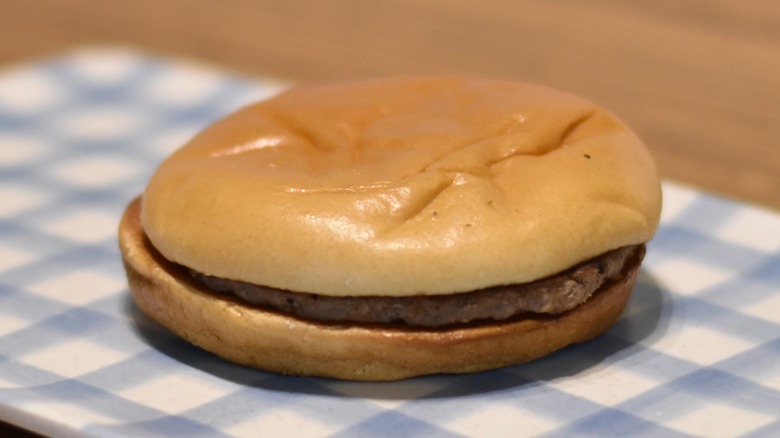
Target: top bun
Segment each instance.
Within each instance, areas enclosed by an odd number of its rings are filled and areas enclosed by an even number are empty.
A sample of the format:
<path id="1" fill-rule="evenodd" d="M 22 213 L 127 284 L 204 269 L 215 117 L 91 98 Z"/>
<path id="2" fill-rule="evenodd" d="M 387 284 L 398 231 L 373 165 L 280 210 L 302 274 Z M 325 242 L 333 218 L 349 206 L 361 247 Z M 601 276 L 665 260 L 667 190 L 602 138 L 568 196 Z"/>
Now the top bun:
<path id="1" fill-rule="evenodd" d="M 288 290 L 336 296 L 451 294 L 502 284 L 523 283 L 551 275 L 606 251 L 651 240 L 658 225 L 661 199 L 659 178 L 650 156 L 636 135 L 609 113 L 577 97 L 533 84 L 457 77 L 406 77 L 294 89 L 243 109 L 210 126 L 161 164 L 143 195 L 142 224 L 152 243 L 166 258 L 206 274 Z"/>

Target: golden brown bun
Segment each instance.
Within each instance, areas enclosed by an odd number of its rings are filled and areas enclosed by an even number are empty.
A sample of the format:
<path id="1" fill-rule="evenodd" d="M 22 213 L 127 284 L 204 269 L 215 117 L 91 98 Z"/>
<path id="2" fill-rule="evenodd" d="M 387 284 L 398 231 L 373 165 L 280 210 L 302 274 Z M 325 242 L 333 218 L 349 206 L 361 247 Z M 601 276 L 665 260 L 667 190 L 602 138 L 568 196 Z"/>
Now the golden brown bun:
<path id="1" fill-rule="evenodd" d="M 143 226 L 154 245 L 166 258 L 210 275 L 289 290 L 339 296 L 447 294 L 534 280 L 557 272 L 609 250 L 649 241 L 657 228 L 660 211 L 660 185 L 653 162 L 637 137 L 613 116 L 581 99 L 537 85 L 450 77 L 412 77 L 297 89 L 241 110 L 206 129 L 161 165 L 144 191 Z"/>
<path id="2" fill-rule="evenodd" d="M 135 200 L 127 209 L 120 225 L 120 245 L 132 293 L 137 304 L 149 316 L 182 338 L 231 361 L 285 374 L 322 376 L 356 380 L 392 380 L 434 373 L 460 373 L 473 372 L 530 361 L 568 345 L 590 339 L 607 330 L 619 317 L 628 299 L 639 266 L 636 262 L 626 276 L 572 311 L 556 317 L 546 317 L 465 328 L 434 330 L 332 325 L 309 322 L 291 316 L 246 306 L 232 300 L 216 296 L 192 281 L 181 268 L 167 261 L 155 251 L 146 237 L 140 223 L 140 200 Z"/>

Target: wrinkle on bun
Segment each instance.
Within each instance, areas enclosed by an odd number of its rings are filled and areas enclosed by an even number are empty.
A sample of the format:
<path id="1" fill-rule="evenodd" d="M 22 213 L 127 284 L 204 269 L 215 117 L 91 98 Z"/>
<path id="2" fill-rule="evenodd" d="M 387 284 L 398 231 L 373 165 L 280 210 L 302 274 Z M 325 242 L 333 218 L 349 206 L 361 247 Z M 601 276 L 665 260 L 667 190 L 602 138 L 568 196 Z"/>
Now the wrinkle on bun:
<path id="1" fill-rule="evenodd" d="M 650 241 L 659 223 L 660 185 L 653 162 L 638 137 L 612 115 L 580 98 L 533 84 L 457 77 L 409 77 L 401 78 L 298 88 L 241 110 L 207 128 L 161 164 L 144 192 L 141 219 L 146 235 L 165 258 L 205 274 L 287 290 L 335 296 L 399 296 L 451 294 L 505 284 L 524 283 L 550 275 L 616 248 Z"/>

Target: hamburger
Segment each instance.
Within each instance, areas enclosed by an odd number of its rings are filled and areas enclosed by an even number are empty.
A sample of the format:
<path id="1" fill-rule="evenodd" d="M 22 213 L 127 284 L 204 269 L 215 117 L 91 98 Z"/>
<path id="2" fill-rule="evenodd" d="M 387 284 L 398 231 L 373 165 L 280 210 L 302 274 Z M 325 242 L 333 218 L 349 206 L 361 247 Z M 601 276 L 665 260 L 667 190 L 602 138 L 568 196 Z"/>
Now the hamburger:
<path id="1" fill-rule="evenodd" d="M 175 334 L 226 359 L 272 372 L 360 380 L 392 380 L 433 373 L 468 373 L 523 363 L 602 334 L 616 322 L 627 303 L 648 242 L 658 227 L 661 200 L 660 183 L 652 159 L 637 136 L 610 113 L 578 97 L 534 84 L 456 76 L 389 78 L 295 88 L 242 109 L 212 124 L 161 163 L 141 196 L 131 202 L 120 223 L 119 241 L 132 295 L 140 310 Z"/>

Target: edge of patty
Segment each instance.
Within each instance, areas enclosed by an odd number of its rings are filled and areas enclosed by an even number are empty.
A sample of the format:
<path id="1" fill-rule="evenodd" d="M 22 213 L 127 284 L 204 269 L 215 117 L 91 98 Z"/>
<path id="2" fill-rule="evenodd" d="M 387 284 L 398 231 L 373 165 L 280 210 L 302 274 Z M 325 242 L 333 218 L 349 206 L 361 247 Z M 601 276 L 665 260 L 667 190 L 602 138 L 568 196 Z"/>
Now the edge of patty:
<path id="1" fill-rule="evenodd" d="M 206 275 L 190 269 L 190 276 L 213 292 L 234 297 L 245 303 L 255 306 L 277 310 L 304 318 L 322 322 L 387 323 L 403 323 L 411 326 L 438 327 L 484 320 L 503 320 L 524 313 L 556 315 L 570 310 L 584 302 L 604 284 L 620 277 L 629 260 L 644 257 L 645 245 L 632 245 L 610 251 L 557 274 L 533 282 L 498 286 L 469 292 L 447 295 L 422 295 L 403 297 L 335 297 L 303 292 L 296 292 Z"/>

